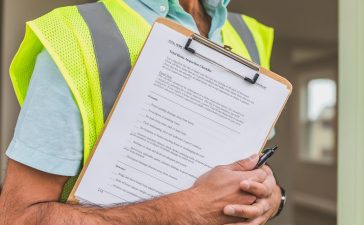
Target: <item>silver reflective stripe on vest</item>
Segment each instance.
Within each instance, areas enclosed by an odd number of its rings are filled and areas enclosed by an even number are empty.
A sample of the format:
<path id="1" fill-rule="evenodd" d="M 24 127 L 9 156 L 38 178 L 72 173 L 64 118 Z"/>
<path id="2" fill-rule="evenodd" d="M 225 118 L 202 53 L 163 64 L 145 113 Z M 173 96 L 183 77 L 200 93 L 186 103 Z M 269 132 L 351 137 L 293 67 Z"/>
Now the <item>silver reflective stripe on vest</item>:
<path id="1" fill-rule="evenodd" d="M 109 114 L 117 96 L 131 68 L 130 56 L 129 53 L 128 48 L 115 22 L 103 3 L 91 3 L 78 6 L 78 9 L 88 26 L 92 37 L 100 77 L 103 105 L 104 120 L 106 120 Z"/>
<path id="2" fill-rule="evenodd" d="M 229 13 L 228 18 L 229 21 L 236 31 L 244 43 L 252 59 L 255 63 L 260 64 L 260 58 L 257 46 L 253 36 L 249 28 L 244 20 L 240 14 L 233 13 Z"/>

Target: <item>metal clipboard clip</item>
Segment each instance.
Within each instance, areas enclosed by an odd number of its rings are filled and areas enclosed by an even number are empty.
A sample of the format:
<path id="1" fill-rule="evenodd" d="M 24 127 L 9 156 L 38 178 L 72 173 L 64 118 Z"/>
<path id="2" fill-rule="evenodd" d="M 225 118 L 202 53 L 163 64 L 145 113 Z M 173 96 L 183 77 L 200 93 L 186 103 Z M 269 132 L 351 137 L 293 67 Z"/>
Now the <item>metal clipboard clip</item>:
<path id="1" fill-rule="evenodd" d="M 252 84 L 256 83 L 259 77 L 260 66 L 230 51 L 232 49 L 229 47 L 223 47 L 197 34 L 193 34 L 187 41 L 186 45 L 185 45 L 184 49 L 197 56 L 198 57 L 203 59 L 230 72 L 235 75 L 242 78 L 246 81 Z M 223 65 L 200 54 L 190 47 L 192 41 L 196 41 L 208 47 L 213 49 L 218 52 L 240 63 L 256 71 L 256 73 L 253 78 L 246 77 L 231 70 Z"/>

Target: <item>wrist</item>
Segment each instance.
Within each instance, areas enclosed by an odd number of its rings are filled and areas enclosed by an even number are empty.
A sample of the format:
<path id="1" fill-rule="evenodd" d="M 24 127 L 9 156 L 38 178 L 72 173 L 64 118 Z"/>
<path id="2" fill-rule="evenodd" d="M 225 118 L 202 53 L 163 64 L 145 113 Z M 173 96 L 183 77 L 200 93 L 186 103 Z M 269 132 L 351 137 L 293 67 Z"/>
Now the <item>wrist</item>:
<path id="1" fill-rule="evenodd" d="M 202 211 L 202 205 L 194 189 L 189 189 L 184 191 L 183 191 L 170 195 L 166 196 L 165 200 L 169 202 L 170 207 L 168 210 L 168 215 L 170 224 L 179 225 L 187 225 L 194 224 L 199 225 L 206 224 L 200 212 Z"/>

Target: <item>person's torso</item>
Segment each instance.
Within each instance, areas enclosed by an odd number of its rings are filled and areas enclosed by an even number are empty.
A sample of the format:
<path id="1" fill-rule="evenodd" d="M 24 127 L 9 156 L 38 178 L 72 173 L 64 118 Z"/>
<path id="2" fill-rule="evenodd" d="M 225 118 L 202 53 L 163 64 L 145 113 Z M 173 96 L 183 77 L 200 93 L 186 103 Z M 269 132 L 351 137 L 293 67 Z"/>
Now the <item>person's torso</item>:
<path id="1" fill-rule="evenodd" d="M 100 2 L 58 9 L 34 21 L 29 22 L 26 36 L 12 64 L 10 71 L 14 87 L 20 103 L 24 100 L 31 75 L 30 68 L 34 67 L 36 55 L 41 51 L 43 47 L 47 50 L 66 81 L 76 102 L 81 114 L 84 131 L 84 161 L 85 163 L 103 127 L 104 123 L 129 70 L 133 66 L 150 29 L 150 25 L 159 15 L 153 8 L 163 11 L 162 15 L 184 25 L 197 32 L 197 28 L 191 16 L 183 11 L 177 0 L 163 1 L 176 5 L 161 5 L 153 6 L 146 4 L 147 0 L 135 1 L 131 0 L 124 2 L 120 0 L 104 0 Z M 234 52 L 247 58 L 257 60 L 268 67 L 273 35 L 272 29 L 264 26 L 253 19 L 236 14 L 228 16 L 231 23 L 226 21 L 226 5 L 222 13 L 213 15 L 209 37 L 232 47 Z"/>

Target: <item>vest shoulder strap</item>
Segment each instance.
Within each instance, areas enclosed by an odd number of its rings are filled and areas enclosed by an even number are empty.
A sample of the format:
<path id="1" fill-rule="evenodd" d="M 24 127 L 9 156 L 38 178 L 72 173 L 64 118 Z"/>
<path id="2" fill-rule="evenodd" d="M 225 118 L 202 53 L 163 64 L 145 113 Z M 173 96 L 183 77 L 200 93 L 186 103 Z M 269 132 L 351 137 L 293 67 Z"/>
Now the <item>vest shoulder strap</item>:
<path id="1" fill-rule="evenodd" d="M 27 22 L 27 28 L 26 35 L 10 67 L 10 72 L 15 88 L 19 90 L 18 96 L 21 103 L 25 97 L 29 82 L 38 52 L 44 47 L 49 53 L 63 76 L 69 87 L 80 110 L 84 129 L 84 146 L 88 153 L 96 138 L 97 131 L 102 129 L 103 121 L 97 118 L 103 118 L 102 111 L 94 107 L 94 102 L 97 101 L 101 102 L 101 95 L 97 69 L 96 58 L 93 51 L 91 36 L 86 24 L 75 6 L 71 6 L 57 9 L 33 21 Z M 23 62 L 27 64 L 31 65 L 31 69 L 27 69 Z M 33 44 L 38 47 L 35 51 Z"/>
<path id="2" fill-rule="evenodd" d="M 228 45 L 232 47 L 234 52 L 246 58 L 255 62 L 268 69 L 270 68 L 270 60 L 272 48 L 273 46 L 274 32 L 273 28 L 267 26 L 248 16 L 235 13 L 229 13 L 228 19 L 223 28 L 222 34 L 224 44 Z"/>
<path id="3" fill-rule="evenodd" d="M 33 21 L 28 22 L 26 35 L 14 59 L 10 69 L 11 78 L 20 103 L 24 101 L 32 72 L 34 68 L 36 57 L 43 47 L 46 48 L 64 77 L 79 107 L 83 121 L 84 132 L 85 138 L 85 149 L 84 160 L 87 159 L 98 134 L 101 130 L 114 102 L 126 75 L 135 61 L 150 29 L 149 25 L 145 20 L 122 1 L 116 0 L 105 0 L 100 2 L 82 5 L 59 8 Z"/>
<path id="4" fill-rule="evenodd" d="M 139 15 L 126 16 L 126 14 L 134 14 L 127 5 L 116 4 L 116 1 L 102 1 L 104 2 L 93 3 L 77 6 L 78 10 L 85 21 L 90 31 L 94 48 L 98 68 L 101 87 L 104 118 L 105 121 L 108 116 L 119 92 L 133 64 L 135 63 L 137 56 L 150 28 L 149 24 L 145 27 L 144 20 Z M 130 21 L 125 21 L 133 16 L 135 18 Z M 114 10 L 122 7 L 122 9 Z M 130 22 L 133 26 L 130 27 Z"/>
<path id="5" fill-rule="evenodd" d="M 16 54 L 10 67 L 10 74 L 12 82 L 20 104 L 22 104 L 25 98 L 38 53 L 44 48 L 48 51 L 63 76 L 69 87 L 80 110 L 83 125 L 84 141 L 84 156 L 89 154 L 97 138 L 98 130 L 102 131 L 103 119 L 102 111 L 95 107 L 96 102 L 101 102 L 101 98 L 100 87 L 97 72 L 96 58 L 93 52 L 92 41 L 86 24 L 83 20 L 76 7 L 72 6 L 57 9 L 33 21 L 27 22 L 25 38 Z M 69 181 L 65 186 L 61 199 L 65 200 L 72 187 L 73 182 Z"/>

